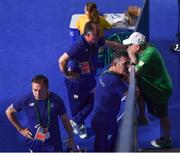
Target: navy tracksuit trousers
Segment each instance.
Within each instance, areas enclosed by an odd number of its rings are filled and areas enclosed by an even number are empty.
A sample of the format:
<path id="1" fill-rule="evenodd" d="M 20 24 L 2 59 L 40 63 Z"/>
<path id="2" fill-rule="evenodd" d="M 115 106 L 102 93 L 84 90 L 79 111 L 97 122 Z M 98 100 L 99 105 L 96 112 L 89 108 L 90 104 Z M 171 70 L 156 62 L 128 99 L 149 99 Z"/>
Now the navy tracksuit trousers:
<path id="1" fill-rule="evenodd" d="M 69 101 L 70 106 L 73 119 L 77 124 L 83 124 L 84 122 L 84 121 L 91 112 L 93 110 L 94 102 L 94 93 L 84 87 L 80 87 L 82 86 L 78 84 L 80 83 L 70 81 L 67 79 L 65 79 L 65 82 L 67 89 Z"/>
<path id="2" fill-rule="evenodd" d="M 94 115 L 92 120 L 91 125 L 93 129 L 95 132 L 94 148 L 94 152 L 110 152 L 115 151 L 115 146 L 118 133 L 118 124 L 116 120 L 116 117 L 111 117 L 105 114 L 100 114 L 96 113 L 98 114 Z"/>

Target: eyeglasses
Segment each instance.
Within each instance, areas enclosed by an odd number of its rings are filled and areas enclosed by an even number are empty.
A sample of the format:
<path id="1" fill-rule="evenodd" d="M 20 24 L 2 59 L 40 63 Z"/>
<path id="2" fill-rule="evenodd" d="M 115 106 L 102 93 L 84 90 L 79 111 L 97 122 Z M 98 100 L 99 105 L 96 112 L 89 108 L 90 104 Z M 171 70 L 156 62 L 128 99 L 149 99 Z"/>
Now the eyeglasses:
<path id="1" fill-rule="evenodd" d="M 88 35 L 99 36 L 100 33 L 98 32 L 94 33 L 90 31 L 90 32 L 87 33 Z"/>

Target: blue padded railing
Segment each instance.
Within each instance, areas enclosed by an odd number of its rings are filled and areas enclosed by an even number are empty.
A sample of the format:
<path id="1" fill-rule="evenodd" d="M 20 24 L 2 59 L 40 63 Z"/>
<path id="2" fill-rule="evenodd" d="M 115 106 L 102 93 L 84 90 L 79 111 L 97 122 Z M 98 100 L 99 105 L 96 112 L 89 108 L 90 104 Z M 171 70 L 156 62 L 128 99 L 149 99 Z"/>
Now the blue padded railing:
<path id="1" fill-rule="evenodd" d="M 133 152 L 137 151 L 137 119 L 136 114 L 137 110 L 136 106 L 135 89 L 136 80 L 135 77 L 135 67 L 133 66 L 131 66 L 130 71 L 130 81 L 128 91 L 127 99 L 125 107 L 124 115 L 122 120 L 121 125 L 118 132 L 118 136 L 117 140 L 116 149 L 117 152 Z"/>
<path id="2" fill-rule="evenodd" d="M 135 75 L 135 68 L 134 66 L 131 70 L 130 75 L 130 82 L 129 86 L 127 99 L 124 114 L 123 119 L 120 126 L 119 131 L 116 147 L 116 151 L 119 152 L 136 152 L 137 150 L 137 110 L 136 106 L 135 87 L 136 82 Z M 144 0 L 144 4 L 143 4 L 140 16 L 139 15 L 136 25 L 136 29 L 133 31 L 137 31 L 140 32 L 146 36 L 147 42 L 149 39 L 149 9 L 150 1 L 148 0 Z"/>

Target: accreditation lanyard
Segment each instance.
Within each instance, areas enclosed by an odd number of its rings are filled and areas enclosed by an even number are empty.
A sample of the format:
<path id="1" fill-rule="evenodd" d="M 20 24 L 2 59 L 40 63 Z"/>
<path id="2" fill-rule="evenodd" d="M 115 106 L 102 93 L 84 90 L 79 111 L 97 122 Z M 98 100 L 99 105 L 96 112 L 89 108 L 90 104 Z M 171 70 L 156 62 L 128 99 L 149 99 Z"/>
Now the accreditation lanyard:
<path id="1" fill-rule="evenodd" d="M 48 117 L 47 126 L 46 127 L 49 128 L 50 122 L 50 114 L 51 110 L 50 103 L 49 97 L 48 100 L 46 102 L 42 116 L 42 119 L 41 117 L 38 105 L 37 106 L 37 102 L 35 99 L 35 109 L 37 117 L 38 123 L 39 124 L 41 124 L 39 125 L 45 127 L 45 125 L 44 126 L 43 122 L 45 118 L 46 110 L 47 107 L 48 114 L 47 119 Z"/>

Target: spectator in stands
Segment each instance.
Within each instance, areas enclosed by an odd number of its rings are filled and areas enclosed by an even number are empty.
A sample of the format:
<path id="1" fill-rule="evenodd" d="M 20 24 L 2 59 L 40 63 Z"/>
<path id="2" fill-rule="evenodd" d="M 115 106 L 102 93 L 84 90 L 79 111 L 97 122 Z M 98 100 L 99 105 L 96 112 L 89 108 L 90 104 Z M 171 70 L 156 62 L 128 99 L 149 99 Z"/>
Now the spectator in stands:
<path id="1" fill-rule="evenodd" d="M 120 108 L 121 99 L 124 95 L 124 94 L 127 90 L 127 88 L 126 77 L 128 73 L 129 61 L 128 53 L 126 51 L 122 51 L 118 52 L 119 51 L 112 53 L 112 63 L 109 68 L 102 73 L 99 78 L 96 87 L 94 107 L 92 121 L 92 128 L 93 128 L 95 132 L 94 149 L 95 152 L 105 152 L 116 151 L 114 150 L 118 129 L 117 118 L 118 112 L 119 114 Z M 113 144 L 110 144 L 110 140 L 107 139 L 110 134 L 111 136 L 111 143 Z"/>
<path id="2" fill-rule="evenodd" d="M 27 145 L 29 150 L 33 152 L 57 152 L 62 151 L 62 145 L 59 128 L 58 121 L 58 116 L 60 117 L 63 124 L 68 135 L 68 148 L 72 148 L 74 144 L 72 128 L 68 118 L 66 114 L 66 109 L 62 100 L 59 96 L 52 92 L 48 90 L 49 85 L 48 80 L 45 76 L 41 75 L 36 75 L 32 80 L 32 92 L 22 97 L 9 106 L 6 111 L 6 114 L 9 120 L 15 127 L 20 134 L 26 138 Z M 20 111 L 24 111 L 26 115 L 28 123 L 27 127 L 23 127 L 17 119 L 15 113 Z"/>
<path id="3" fill-rule="evenodd" d="M 76 23 L 77 30 L 78 28 L 80 32 L 80 34 L 83 34 L 84 32 L 84 28 L 86 24 L 88 21 L 92 21 L 98 23 L 100 26 L 100 36 L 103 36 L 104 32 L 104 30 L 109 29 L 111 28 L 111 24 L 107 21 L 106 20 L 103 16 L 100 15 L 97 9 L 97 7 L 96 3 L 92 2 L 87 2 L 85 6 L 85 14 L 79 17 Z"/>
<path id="4" fill-rule="evenodd" d="M 128 49 L 127 50 L 132 63 L 133 64 L 135 65 L 137 76 L 138 85 L 140 89 L 141 93 L 141 94 L 145 100 L 148 108 L 148 111 L 152 114 L 156 116 L 160 119 L 160 128 L 161 134 L 159 139 L 151 141 L 151 144 L 155 147 L 168 148 L 172 147 L 172 142 L 170 132 L 170 124 L 168 116 L 168 100 L 172 92 L 172 83 L 164 63 L 163 59 L 160 54 L 158 50 L 151 44 L 147 43 L 144 35 L 138 32 L 135 32 L 131 34 L 129 38 L 124 40 L 123 43 L 124 45 L 128 45 Z M 144 116 L 144 113 L 139 115 Z M 145 111 L 139 111 L 142 113 Z M 139 109 L 145 109 L 143 108 L 139 107 L 141 108 Z"/>
<path id="5" fill-rule="evenodd" d="M 81 138 L 85 138 L 88 136 L 87 133 L 86 129 L 84 125 L 84 121 L 91 112 L 93 108 L 94 100 L 94 89 L 96 85 L 96 81 L 95 77 L 97 69 L 97 62 L 98 51 L 99 47 L 105 45 L 108 47 L 116 48 L 117 49 L 121 49 L 125 47 L 121 44 L 116 42 L 106 40 L 102 37 L 99 37 L 99 26 L 96 22 L 90 21 L 85 25 L 84 34 L 85 35 L 81 35 L 79 39 L 74 42 L 75 43 L 70 46 L 69 50 L 64 53 L 59 59 L 59 66 L 62 73 L 64 73 L 65 77 L 65 81 L 67 88 L 68 95 L 71 109 L 72 117 L 73 115 L 73 120 L 71 120 L 71 124 L 74 128 L 73 132 L 77 135 L 78 133 Z M 68 61 L 72 61 L 72 59 L 75 64 L 73 65 L 77 65 L 76 67 L 77 71 L 71 71 L 71 67 L 68 68 Z"/>

